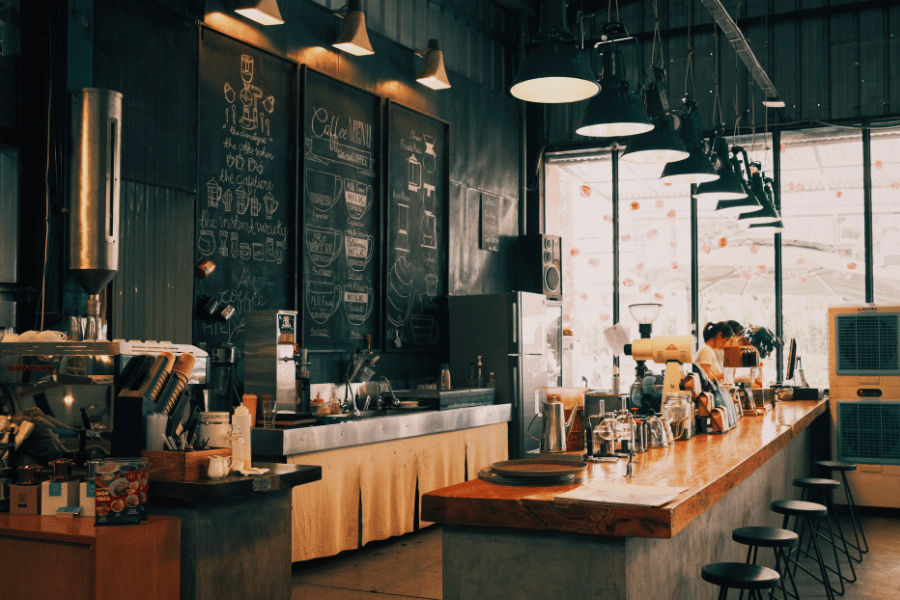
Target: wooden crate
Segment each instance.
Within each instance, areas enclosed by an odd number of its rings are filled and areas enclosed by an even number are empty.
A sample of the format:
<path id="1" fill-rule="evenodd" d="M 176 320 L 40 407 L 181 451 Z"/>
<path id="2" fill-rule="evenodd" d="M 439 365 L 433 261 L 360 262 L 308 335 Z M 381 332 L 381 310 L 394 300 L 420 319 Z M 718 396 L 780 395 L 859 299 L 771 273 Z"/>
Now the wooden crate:
<path id="1" fill-rule="evenodd" d="M 231 456 L 233 451 L 229 448 L 217 448 L 205 450 L 196 450 L 187 452 L 171 451 L 157 451 L 143 450 L 141 454 L 150 462 L 150 480 L 191 481 L 208 477 L 207 470 L 210 456 Z"/>

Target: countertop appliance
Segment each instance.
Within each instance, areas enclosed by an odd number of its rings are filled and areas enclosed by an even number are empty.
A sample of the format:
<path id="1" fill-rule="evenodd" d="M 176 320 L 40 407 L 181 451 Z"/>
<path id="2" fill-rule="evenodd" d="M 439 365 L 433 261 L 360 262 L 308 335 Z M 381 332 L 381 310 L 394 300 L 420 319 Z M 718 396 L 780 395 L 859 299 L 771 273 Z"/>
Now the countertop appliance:
<path id="1" fill-rule="evenodd" d="M 508 403 L 512 405 L 512 417 L 509 427 L 509 459 L 525 458 L 528 451 L 538 448 L 539 442 L 526 435 L 525 430 L 539 410 L 537 390 L 543 387 L 561 387 L 563 379 L 562 344 L 562 304 L 541 294 L 522 292 L 513 292 L 504 294 L 453 296 L 448 297 L 450 361 L 460 375 L 469 372 L 469 366 L 481 356 L 484 374 L 494 372 L 497 384 L 496 404 Z M 539 418 L 533 423 L 534 433 L 542 431 Z"/>

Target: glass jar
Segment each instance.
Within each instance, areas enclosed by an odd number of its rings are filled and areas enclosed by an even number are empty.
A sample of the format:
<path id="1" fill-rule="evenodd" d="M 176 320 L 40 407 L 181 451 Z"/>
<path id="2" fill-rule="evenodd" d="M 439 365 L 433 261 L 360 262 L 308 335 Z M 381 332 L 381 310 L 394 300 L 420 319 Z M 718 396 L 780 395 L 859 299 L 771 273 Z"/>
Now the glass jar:
<path id="1" fill-rule="evenodd" d="M 693 428 L 693 404 L 690 399 L 690 395 L 684 392 L 666 394 L 663 410 L 664 419 L 667 421 L 672 432 L 673 440 L 682 439 L 691 439 Z"/>

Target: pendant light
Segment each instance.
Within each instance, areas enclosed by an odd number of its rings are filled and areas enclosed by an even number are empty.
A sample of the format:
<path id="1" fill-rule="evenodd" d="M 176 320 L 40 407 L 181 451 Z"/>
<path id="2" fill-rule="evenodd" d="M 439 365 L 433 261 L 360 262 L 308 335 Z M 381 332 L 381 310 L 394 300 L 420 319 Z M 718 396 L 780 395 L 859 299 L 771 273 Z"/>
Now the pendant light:
<path id="1" fill-rule="evenodd" d="M 667 163 L 660 177 L 661 182 L 670 183 L 700 184 L 717 180 L 719 176 L 715 171 L 706 153 L 706 144 L 699 129 L 699 123 L 694 112 L 697 104 L 689 99 L 686 103 L 686 109 L 681 118 L 681 137 L 690 156 L 682 160 Z"/>
<path id="2" fill-rule="evenodd" d="M 344 18 L 344 24 L 340 34 L 332 46 L 355 56 L 373 55 L 374 51 L 369 40 L 365 23 L 365 16 L 362 10 L 362 0 L 349 0 L 348 5 L 334 13 Z"/>
<path id="3" fill-rule="evenodd" d="M 648 132 L 631 137 L 622 155 L 622 159 L 629 162 L 643 164 L 660 164 L 682 160 L 688 158 L 689 154 L 675 128 L 673 119 L 668 110 L 668 102 L 666 96 L 664 78 L 664 71 L 654 66 L 655 81 L 650 84 L 646 96 L 648 111 L 654 128 Z"/>
<path id="4" fill-rule="evenodd" d="M 247 18 L 257 22 L 263 25 L 275 25 L 284 23 L 278 7 L 277 0 L 234 0 L 233 6 L 235 12 Z"/>
<path id="5" fill-rule="evenodd" d="M 728 147 L 727 143 L 721 135 L 721 128 L 718 128 L 711 141 L 712 154 L 715 158 L 715 172 L 720 177 L 716 180 L 700 184 L 697 188 L 694 195 L 698 201 L 711 201 L 734 200 L 745 198 L 747 194 L 738 175 L 736 174 L 735 169 Z"/>
<path id="6" fill-rule="evenodd" d="M 565 0 L 546 0 L 541 4 L 540 27 L 533 41 L 537 44 L 528 54 L 514 80 L 510 90 L 512 96 L 525 101 L 541 103 L 564 103 L 581 101 L 596 95 L 600 88 L 591 70 L 581 56 L 575 42 L 575 37 L 567 27 Z"/>
<path id="7" fill-rule="evenodd" d="M 748 228 L 762 228 L 764 227 L 773 228 L 777 231 L 781 231 L 783 227 L 780 214 L 774 203 L 774 194 L 771 185 L 773 180 L 769 178 L 765 178 L 765 184 L 763 194 L 764 200 L 762 209 L 753 213 L 745 213 L 739 216 L 739 222 L 742 218 L 745 222 L 749 223 Z"/>
<path id="8" fill-rule="evenodd" d="M 432 89 L 436 90 L 447 89 L 451 87 L 445 69 L 441 47 L 439 40 L 435 39 L 431 39 L 428 43 L 428 47 L 416 50 L 416 54 L 425 58 L 425 65 L 421 74 L 417 79 L 418 82 Z"/>
<path id="9" fill-rule="evenodd" d="M 649 132 L 653 126 L 640 98 L 629 87 L 629 83 L 625 75 L 624 54 L 617 42 L 621 37 L 608 42 L 598 42 L 598 47 L 602 44 L 610 44 L 598 56 L 602 62 L 600 85 L 600 92 L 591 99 L 582 118 L 580 127 L 575 131 L 579 135 L 593 137 L 624 137 Z M 608 23 L 603 28 L 603 37 L 628 35 L 622 23 Z"/>
<path id="10" fill-rule="evenodd" d="M 741 147 L 733 146 L 731 150 L 732 157 L 731 162 L 734 173 L 743 191 L 744 196 L 740 198 L 719 200 L 715 208 L 716 211 L 726 213 L 743 213 L 749 210 L 758 210 L 761 206 L 761 202 L 751 188 L 749 183 L 741 175 L 741 163 L 736 156 L 743 155 L 743 164 L 746 169 L 748 178 L 751 178 L 751 167 L 747 157 L 746 151 Z"/>
<path id="11" fill-rule="evenodd" d="M 763 177 L 759 163 L 751 163 L 756 170 L 751 176 L 751 190 L 759 202 L 760 206 L 757 210 L 741 213 L 738 218 L 739 225 L 748 227 L 753 224 L 761 224 L 774 222 L 779 219 L 779 215 L 775 209 L 774 204 L 770 203 L 764 188 Z"/>

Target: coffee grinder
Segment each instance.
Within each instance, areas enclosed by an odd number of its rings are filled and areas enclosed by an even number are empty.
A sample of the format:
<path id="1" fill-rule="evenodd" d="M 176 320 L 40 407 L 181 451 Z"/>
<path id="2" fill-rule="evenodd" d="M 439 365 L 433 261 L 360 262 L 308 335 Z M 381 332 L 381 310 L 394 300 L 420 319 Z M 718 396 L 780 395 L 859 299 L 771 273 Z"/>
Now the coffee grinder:
<path id="1" fill-rule="evenodd" d="M 639 339 L 625 346 L 625 353 L 632 356 L 638 361 L 652 360 L 658 364 L 665 364 L 665 371 L 662 394 L 664 399 L 667 394 L 680 392 L 681 382 L 684 378 L 682 364 L 690 364 L 692 360 L 691 346 L 692 342 L 692 336 L 658 336 L 653 338 Z"/>
<path id="2" fill-rule="evenodd" d="M 293 413 L 298 411 L 295 384 L 295 371 L 294 346 L 296 339 L 297 311 L 283 310 L 267 310 L 263 311 L 248 311 L 244 317 L 245 337 L 245 386 L 247 390 L 259 395 L 268 394 L 276 398 L 276 411 Z"/>

